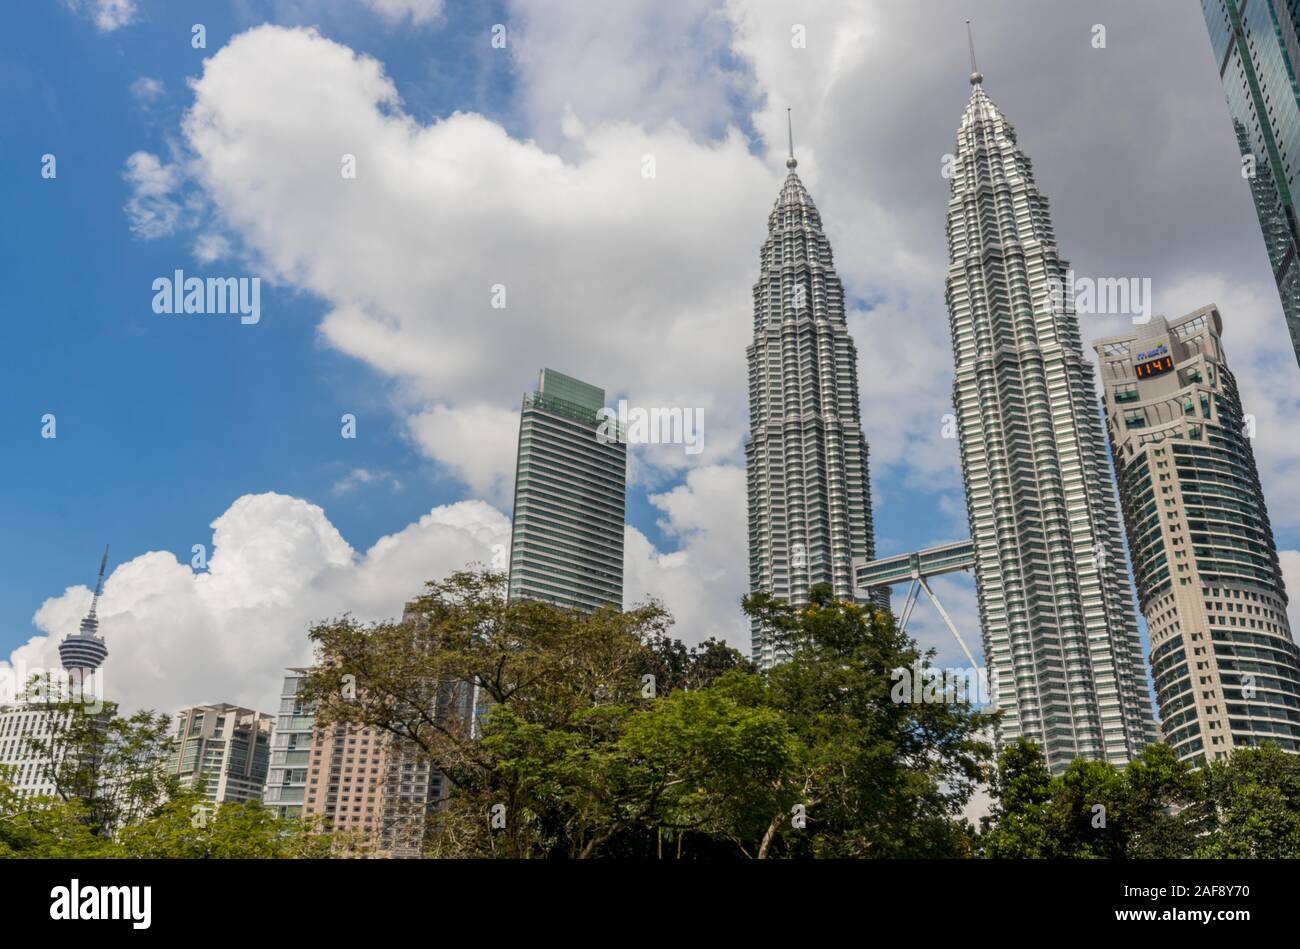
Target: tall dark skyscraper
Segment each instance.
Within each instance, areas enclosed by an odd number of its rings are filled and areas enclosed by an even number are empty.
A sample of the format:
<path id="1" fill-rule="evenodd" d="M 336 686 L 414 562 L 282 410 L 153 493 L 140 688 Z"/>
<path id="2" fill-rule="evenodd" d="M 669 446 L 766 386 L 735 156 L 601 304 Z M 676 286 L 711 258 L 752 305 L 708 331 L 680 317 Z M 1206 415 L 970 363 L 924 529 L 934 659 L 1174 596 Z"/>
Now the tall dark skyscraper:
<path id="1" fill-rule="evenodd" d="M 1217 307 L 1208 306 L 1172 322 L 1159 317 L 1131 332 L 1094 341 L 1104 378 L 1107 418 L 1140 601 L 1149 626 L 1151 661 L 1166 742 L 1185 760 L 1225 758 L 1236 747 L 1270 741 L 1289 751 L 1300 751 L 1300 654 L 1287 623 L 1287 596 L 1235 378 L 1228 368 L 1221 343 L 1222 322 Z"/>
<path id="2" fill-rule="evenodd" d="M 754 287 L 754 342 L 747 348 L 751 430 L 746 444 L 750 587 L 794 604 L 806 603 L 812 585 L 830 583 L 837 598 L 854 599 L 853 559 L 875 557 L 867 445 L 860 419 L 856 348 L 846 325 L 843 287 L 834 269 L 832 254 L 818 211 L 795 170 L 797 164 L 792 152 L 787 164 L 789 171 L 768 221 L 768 236 L 761 250 L 759 279 Z M 752 659 L 766 667 L 780 658 L 765 631 L 756 625 L 752 631 Z"/>
<path id="3" fill-rule="evenodd" d="M 1300 362 L 1300 231 L 1295 200 L 1296 189 L 1300 182 L 1300 85 L 1296 84 L 1300 61 L 1300 3 L 1295 0 L 1202 0 L 1202 7 L 1239 149 L 1243 157 L 1243 171 L 1251 190 L 1296 358 Z"/>
<path id="4" fill-rule="evenodd" d="M 519 436 L 509 572 L 509 596 L 544 600 L 587 611 L 603 606 L 622 607 L 627 443 L 600 433 L 614 424 L 602 418 L 604 390 L 551 369 L 542 369 L 537 390 L 524 398 Z"/>
<path id="5" fill-rule="evenodd" d="M 972 92 L 958 131 L 948 211 L 949 266 L 946 290 L 954 357 L 953 404 L 956 413 L 985 657 L 1000 719 L 1000 742 L 1026 737 L 1041 745 L 1050 768 L 1059 774 L 1078 756 L 1124 765 L 1156 737 L 1123 547 L 1118 510 L 1091 366 L 1084 358 L 1073 301 L 1057 289 L 1066 286 L 1069 265 L 1059 254 L 1047 199 L 1036 186 L 1031 164 L 1009 122 L 987 95 L 972 58 Z"/>

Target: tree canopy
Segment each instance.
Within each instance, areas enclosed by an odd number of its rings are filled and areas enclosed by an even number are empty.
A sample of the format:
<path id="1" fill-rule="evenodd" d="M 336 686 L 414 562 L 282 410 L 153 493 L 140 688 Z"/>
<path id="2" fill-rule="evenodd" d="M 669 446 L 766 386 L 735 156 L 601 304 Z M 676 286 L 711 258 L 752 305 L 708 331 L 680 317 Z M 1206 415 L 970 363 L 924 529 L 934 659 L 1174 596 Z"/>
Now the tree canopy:
<path id="1" fill-rule="evenodd" d="M 783 661 L 764 671 L 718 638 L 690 646 L 671 636 L 671 617 L 656 603 L 585 613 L 542 602 L 511 600 L 500 572 L 467 570 L 430 584 L 399 621 L 363 624 L 347 616 L 319 623 L 309 632 L 318 654 L 300 693 L 320 728 L 372 728 L 408 761 L 428 764 L 447 779 L 424 815 L 423 853 L 431 857 L 710 859 L 962 857 L 1070 859 L 1300 857 L 1300 758 L 1270 745 L 1237 749 L 1229 758 L 1194 768 L 1155 744 L 1125 768 L 1079 759 L 1055 776 L 1032 741 L 1014 741 L 992 759 L 997 716 L 972 706 L 884 610 L 835 597 L 821 585 L 800 608 L 760 594 L 743 600 L 744 614 L 776 638 Z M 211 805 L 200 782 L 185 788 L 162 765 L 171 747 L 167 716 L 53 702 L 46 706 L 53 728 L 25 740 L 41 759 L 52 797 L 21 797 L 0 772 L 0 856 L 50 857 L 281 858 L 360 855 L 373 848 L 319 819 L 282 819 L 258 803 Z M 978 791 L 992 802 L 978 830 L 962 816 Z"/>

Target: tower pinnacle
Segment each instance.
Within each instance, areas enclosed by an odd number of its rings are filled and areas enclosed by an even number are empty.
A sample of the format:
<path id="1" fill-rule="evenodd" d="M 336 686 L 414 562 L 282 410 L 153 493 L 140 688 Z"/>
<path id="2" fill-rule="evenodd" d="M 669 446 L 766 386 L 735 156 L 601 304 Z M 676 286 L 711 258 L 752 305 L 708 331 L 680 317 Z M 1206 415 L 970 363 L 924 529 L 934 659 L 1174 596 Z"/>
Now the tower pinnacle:
<path id="1" fill-rule="evenodd" d="M 792 125 L 791 110 L 788 106 L 787 111 L 787 115 L 789 142 L 789 156 L 786 163 L 787 168 L 794 170 L 797 166 L 797 161 L 794 156 L 793 149 L 793 142 Z"/>
<path id="2" fill-rule="evenodd" d="M 97 602 L 102 592 L 103 581 L 107 562 L 109 547 L 110 546 L 106 545 L 99 570 L 97 582 L 90 609 L 87 619 L 94 621 L 94 625 L 97 626 Z"/>
<path id="3" fill-rule="evenodd" d="M 977 68 L 976 58 L 973 40 L 973 35 L 970 18 L 965 20 L 967 28 L 971 67 L 970 83 L 974 86 L 982 85 L 983 77 Z"/>
<path id="4" fill-rule="evenodd" d="M 98 669 L 109 653 L 103 639 L 98 634 L 97 604 L 102 591 L 107 562 L 108 550 L 107 545 L 101 561 L 97 583 L 89 612 L 81 622 L 79 632 L 68 634 L 59 645 L 60 658 L 66 671 L 78 671 L 83 678 Z"/>

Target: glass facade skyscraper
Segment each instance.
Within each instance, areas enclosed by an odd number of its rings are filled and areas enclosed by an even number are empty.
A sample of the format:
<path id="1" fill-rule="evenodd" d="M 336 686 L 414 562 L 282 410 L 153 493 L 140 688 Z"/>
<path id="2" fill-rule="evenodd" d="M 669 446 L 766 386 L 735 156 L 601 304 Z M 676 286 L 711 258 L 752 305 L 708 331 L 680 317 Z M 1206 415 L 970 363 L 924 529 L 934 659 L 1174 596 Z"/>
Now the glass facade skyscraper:
<path id="1" fill-rule="evenodd" d="M 1124 765 L 1156 738 L 1117 509 L 1092 369 L 1083 356 L 1074 304 L 1064 292 L 1069 266 L 1059 253 L 1047 201 L 1035 184 L 1031 162 L 1018 144 L 1015 130 L 986 94 L 977 71 L 957 136 L 948 213 L 949 267 L 946 290 L 954 357 L 954 401 L 972 543 L 985 659 L 1001 719 L 997 738 L 1002 743 L 1024 736 L 1039 744 L 1055 774 L 1079 756 Z"/>
<path id="2" fill-rule="evenodd" d="M 875 557 L 867 444 L 861 425 L 856 348 L 846 324 L 843 291 L 819 214 L 795 170 L 797 163 L 792 156 L 787 162 L 788 173 L 768 221 L 768 236 L 761 250 L 759 279 L 754 287 L 754 341 L 747 349 L 751 430 L 746 443 L 750 588 L 796 605 L 806 604 L 811 586 L 829 583 L 838 599 L 855 597 L 852 561 Z M 780 658 L 767 632 L 756 623 L 751 630 L 753 660 L 766 668 Z M 880 591 L 881 605 L 887 605 L 887 591 Z"/>
<path id="3" fill-rule="evenodd" d="M 1222 322 L 1217 307 L 1207 306 L 1171 323 L 1160 317 L 1128 334 L 1095 341 L 1105 388 L 1106 413 L 1141 607 L 1148 621 L 1152 666 L 1165 740 L 1185 760 L 1225 758 L 1235 747 L 1270 740 L 1291 751 L 1300 751 L 1300 652 L 1292 638 L 1286 613 L 1287 597 L 1235 379 L 1228 368 L 1221 345 Z"/>
<path id="4" fill-rule="evenodd" d="M 590 611 L 605 606 L 622 609 L 627 443 L 613 436 L 616 423 L 603 418 L 604 390 L 551 369 L 542 369 L 537 390 L 524 397 L 518 447 L 509 576 L 509 597 L 546 600 L 567 607 Z"/>
<path id="5" fill-rule="evenodd" d="M 289 668 L 283 682 L 279 710 L 273 731 L 266 783 L 262 802 L 280 817 L 301 817 L 305 798 L 315 722 L 315 709 L 303 701 L 301 692 L 308 670 L 303 668 Z"/>
<path id="6" fill-rule="evenodd" d="M 1295 202 L 1296 187 L 1300 184 L 1300 87 L 1297 83 L 1297 71 L 1300 67 L 1300 0 L 1202 0 L 1203 12 L 1243 162 L 1243 171 L 1251 190 L 1296 358 L 1300 363 L 1300 229 Z"/>

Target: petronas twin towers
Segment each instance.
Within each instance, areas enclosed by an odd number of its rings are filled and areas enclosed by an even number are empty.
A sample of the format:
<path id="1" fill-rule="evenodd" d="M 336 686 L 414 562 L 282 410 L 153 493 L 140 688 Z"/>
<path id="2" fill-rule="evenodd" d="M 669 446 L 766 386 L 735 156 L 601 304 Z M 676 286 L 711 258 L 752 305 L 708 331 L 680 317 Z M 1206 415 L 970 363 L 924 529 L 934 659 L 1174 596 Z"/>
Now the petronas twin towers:
<path id="1" fill-rule="evenodd" d="M 769 218 L 768 237 L 762 248 L 760 276 L 754 287 L 754 341 L 748 348 L 750 411 L 750 437 L 746 444 L 751 588 L 793 603 L 806 603 L 811 585 L 830 583 L 837 597 L 853 598 L 852 560 L 874 556 L 867 444 L 861 427 L 856 348 L 846 326 L 843 291 L 817 209 L 795 171 L 793 154 L 787 161 L 789 172 Z M 754 660 L 767 667 L 779 658 L 763 629 L 755 625 L 752 645 Z"/>
<path id="2" fill-rule="evenodd" d="M 1093 373 L 1083 355 L 1076 315 L 1064 292 L 1068 264 L 1059 256 L 1048 208 L 1013 129 L 986 95 L 978 71 L 972 73 L 973 91 L 958 132 L 948 212 L 949 266 L 946 290 L 954 357 L 954 396 L 985 657 L 1000 718 L 999 743 L 1024 736 L 1037 741 L 1055 772 L 1077 756 L 1123 764 L 1156 739 Z M 751 589 L 803 604 L 813 583 L 829 582 L 839 598 L 879 594 L 855 587 L 853 562 L 874 559 L 867 444 L 860 423 L 856 350 L 845 323 L 844 296 L 821 220 L 790 158 L 790 170 L 771 215 L 754 296 L 754 342 L 748 349 L 751 434 L 747 447 Z M 779 660 L 764 630 L 754 628 L 753 657 L 764 666 Z"/>
<path id="3" fill-rule="evenodd" d="M 984 92 L 980 73 L 972 73 L 973 92 L 959 128 L 948 214 L 949 267 L 946 292 L 954 356 L 954 396 L 986 662 L 997 691 L 1002 740 L 1030 737 L 1042 747 L 1050 765 L 1059 768 L 1077 756 L 1123 765 L 1156 739 L 1093 370 L 1084 359 L 1073 302 L 1064 291 L 1069 265 L 1059 254 L 1046 200 L 1036 187 L 1029 159 L 1018 146 L 1014 129 Z"/>

